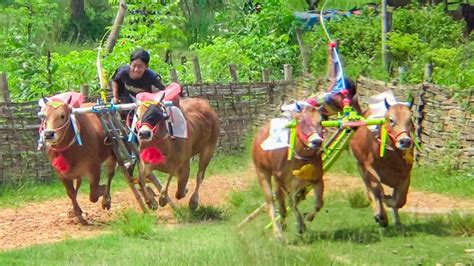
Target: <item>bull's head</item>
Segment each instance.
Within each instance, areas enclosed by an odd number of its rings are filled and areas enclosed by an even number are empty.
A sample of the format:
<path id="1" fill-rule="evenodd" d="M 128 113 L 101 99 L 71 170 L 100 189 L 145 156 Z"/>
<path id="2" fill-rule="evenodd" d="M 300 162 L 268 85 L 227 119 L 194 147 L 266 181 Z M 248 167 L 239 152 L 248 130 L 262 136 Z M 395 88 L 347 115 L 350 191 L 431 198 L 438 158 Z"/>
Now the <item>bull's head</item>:
<path id="1" fill-rule="evenodd" d="M 158 102 L 146 102 L 138 105 L 136 110 L 137 122 L 138 138 L 140 142 L 145 141 L 143 142 L 150 141 L 154 136 L 163 137 L 167 134 L 165 119 L 167 115 L 162 104 Z"/>
<path id="2" fill-rule="evenodd" d="M 322 118 L 320 113 L 315 107 L 311 106 L 306 106 L 298 116 L 298 125 L 296 128 L 298 139 L 307 147 L 313 149 L 319 148 L 323 141 L 322 132 L 323 128 L 321 124 Z"/>
<path id="3" fill-rule="evenodd" d="M 70 97 L 67 102 L 51 101 L 46 98 L 43 98 L 41 103 L 42 107 L 41 111 L 39 115 L 42 120 L 40 132 L 45 141 L 51 144 L 55 144 L 59 142 L 64 138 L 71 123 L 71 108 L 68 106 L 71 100 Z"/>
<path id="4" fill-rule="evenodd" d="M 412 115 L 411 108 L 413 105 L 413 97 L 406 103 L 399 103 L 391 105 L 385 99 L 385 103 L 387 110 L 385 116 L 386 121 L 388 121 L 387 125 L 387 131 L 396 148 L 403 150 L 411 149 L 413 146 L 413 141 L 410 135 L 410 133 L 414 130 L 414 126 L 412 120 Z"/>

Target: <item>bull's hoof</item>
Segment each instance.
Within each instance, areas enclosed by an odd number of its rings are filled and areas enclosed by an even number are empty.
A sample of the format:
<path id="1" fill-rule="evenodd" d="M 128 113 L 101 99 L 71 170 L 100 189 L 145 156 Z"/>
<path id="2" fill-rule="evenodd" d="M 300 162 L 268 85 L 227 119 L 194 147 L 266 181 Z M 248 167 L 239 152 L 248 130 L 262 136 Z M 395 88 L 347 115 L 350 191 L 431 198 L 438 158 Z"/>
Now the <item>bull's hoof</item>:
<path id="1" fill-rule="evenodd" d="M 111 197 L 109 196 L 103 196 L 101 204 L 102 208 L 102 209 L 106 210 L 110 210 L 111 206 Z"/>
<path id="2" fill-rule="evenodd" d="M 308 213 L 310 214 L 306 214 L 306 221 L 311 222 L 314 220 L 316 213 Z"/>
<path id="3" fill-rule="evenodd" d="M 286 220 L 281 220 L 280 222 L 280 226 L 281 230 L 285 231 L 287 229 L 287 225 Z"/>
<path id="4" fill-rule="evenodd" d="M 297 232 L 299 235 L 303 235 L 306 230 L 306 226 L 303 224 L 299 225 L 297 225 Z"/>
<path id="5" fill-rule="evenodd" d="M 189 202 L 189 206 L 190 210 L 194 211 L 198 208 L 199 204 L 199 197 L 197 196 L 192 196 Z"/>
<path id="6" fill-rule="evenodd" d="M 83 225 L 89 225 L 88 221 L 84 219 L 82 215 L 78 216 L 77 217 L 77 218 L 80 224 Z"/>
<path id="7" fill-rule="evenodd" d="M 152 201 L 147 202 L 148 208 L 152 210 L 157 210 L 158 208 L 158 202 L 157 204 L 156 200 L 152 200 Z"/>
<path id="8" fill-rule="evenodd" d="M 388 222 L 387 217 L 379 215 L 375 215 L 377 216 L 374 216 L 375 222 L 379 224 L 379 226 L 383 227 L 387 227 L 388 226 Z"/>
<path id="9" fill-rule="evenodd" d="M 67 216 L 68 218 L 72 218 L 76 217 L 76 215 L 73 209 L 72 209 L 68 211 Z"/>
<path id="10" fill-rule="evenodd" d="M 188 191 L 187 187 L 183 192 L 177 191 L 176 192 L 175 196 L 177 200 L 179 200 L 185 197 Z"/>
<path id="11" fill-rule="evenodd" d="M 163 207 L 167 205 L 168 201 L 166 197 L 162 195 L 161 197 L 160 195 L 159 202 L 160 207 Z"/>

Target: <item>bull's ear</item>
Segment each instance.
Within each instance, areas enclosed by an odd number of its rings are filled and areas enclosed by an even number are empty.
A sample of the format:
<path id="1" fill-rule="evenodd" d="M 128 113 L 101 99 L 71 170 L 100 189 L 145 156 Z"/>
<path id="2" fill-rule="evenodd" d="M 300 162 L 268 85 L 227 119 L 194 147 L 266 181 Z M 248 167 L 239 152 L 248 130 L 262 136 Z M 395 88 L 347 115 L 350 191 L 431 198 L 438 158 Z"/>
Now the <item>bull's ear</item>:
<path id="1" fill-rule="evenodd" d="M 390 104 L 388 102 L 386 98 L 384 100 L 385 106 L 387 109 L 387 111 L 390 107 Z"/>
<path id="2" fill-rule="evenodd" d="M 162 95 L 158 102 L 161 103 L 163 100 L 165 96 L 166 92 L 164 90 L 162 94 Z"/>
<path id="3" fill-rule="evenodd" d="M 408 95 L 407 104 L 408 102 L 408 107 L 411 109 L 414 103 L 414 98 L 412 94 L 411 93 Z"/>
<path id="4" fill-rule="evenodd" d="M 42 97 L 38 102 L 39 106 L 42 107 L 46 106 L 47 102 L 49 101 L 48 98 L 44 97 Z"/>

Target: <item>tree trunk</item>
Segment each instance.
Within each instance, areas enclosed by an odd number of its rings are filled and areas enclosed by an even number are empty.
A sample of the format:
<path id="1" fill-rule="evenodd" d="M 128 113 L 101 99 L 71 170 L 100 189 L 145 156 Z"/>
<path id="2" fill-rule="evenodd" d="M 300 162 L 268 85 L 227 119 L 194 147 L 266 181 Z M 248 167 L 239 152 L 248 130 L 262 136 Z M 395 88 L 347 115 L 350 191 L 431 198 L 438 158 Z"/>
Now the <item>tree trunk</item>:
<path id="1" fill-rule="evenodd" d="M 84 0 L 70 0 L 71 17 L 71 21 L 74 23 L 79 23 L 85 16 Z"/>
<path id="2" fill-rule="evenodd" d="M 120 0 L 119 2 L 119 6 L 115 20 L 110 33 L 107 40 L 107 49 L 108 53 L 112 52 L 117 40 L 119 36 L 119 33 L 125 17 L 127 9 L 127 6 L 125 0 Z"/>

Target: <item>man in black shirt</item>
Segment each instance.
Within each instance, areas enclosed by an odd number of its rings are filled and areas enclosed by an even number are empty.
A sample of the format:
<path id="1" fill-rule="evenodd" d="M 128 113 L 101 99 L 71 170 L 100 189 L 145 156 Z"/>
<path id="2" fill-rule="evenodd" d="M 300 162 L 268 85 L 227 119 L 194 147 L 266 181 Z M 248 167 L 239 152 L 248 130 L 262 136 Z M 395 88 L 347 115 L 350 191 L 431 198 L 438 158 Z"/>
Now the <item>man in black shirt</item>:
<path id="1" fill-rule="evenodd" d="M 112 78 L 113 101 L 116 103 L 129 103 L 133 102 L 132 96 L 134 98 L 138 92 L 153 92 L 159 90 L 164 90 L 165 86 L 162 81 L 160 76 L 148 68 L 148 66 L 150 59 L 150 55 L 145 49 L 139 49 L 131 54 L 130 61 L 130 65 L 121 66 L 117 69 Z"/>

